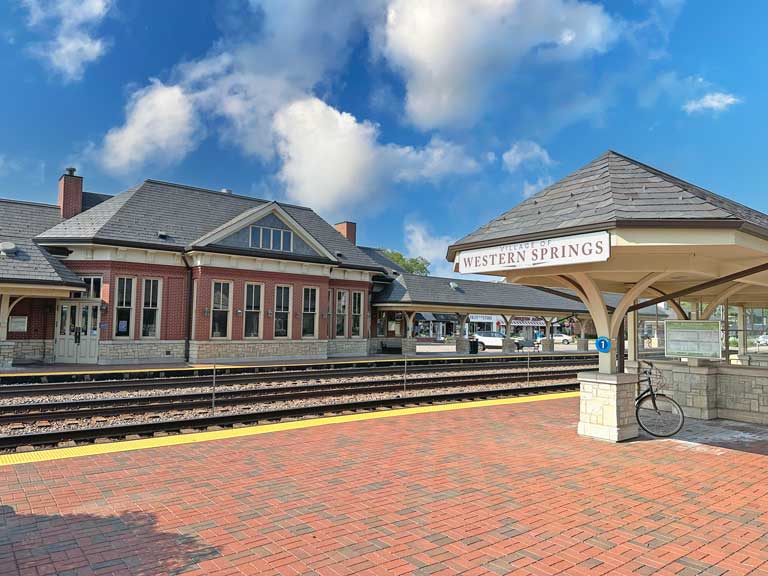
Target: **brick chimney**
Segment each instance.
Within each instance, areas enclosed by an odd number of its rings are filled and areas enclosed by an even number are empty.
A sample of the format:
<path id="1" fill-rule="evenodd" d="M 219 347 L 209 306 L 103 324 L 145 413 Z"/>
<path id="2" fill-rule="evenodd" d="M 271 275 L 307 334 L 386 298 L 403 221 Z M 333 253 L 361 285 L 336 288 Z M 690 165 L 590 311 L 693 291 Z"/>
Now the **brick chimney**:
<path id="1" fill-rule="evenodd" d="M 76 168 L 69 167 L 59 180 L 58 191 L 58 202 L 60 209 L 62 218 L 68 219 L 80 213 L 83 208 L 83 177 L 75 175 Z"/>
<path id="2" fill-rule="evenodd" d="M 344 221 L 339 223 L 335 224 L 335 229 L 352 243 L 356 245 L 356 223 L 347 221 Z"/>

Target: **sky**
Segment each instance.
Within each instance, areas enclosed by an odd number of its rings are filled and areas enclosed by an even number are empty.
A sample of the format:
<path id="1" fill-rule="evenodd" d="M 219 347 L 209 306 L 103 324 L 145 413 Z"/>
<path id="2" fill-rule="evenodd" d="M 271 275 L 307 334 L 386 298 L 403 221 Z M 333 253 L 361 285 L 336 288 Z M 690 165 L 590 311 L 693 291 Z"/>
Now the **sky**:
<path id="1" fill-rule="evenodd" d="M 76 167 L 88 191 L 117 194 L 148 177 L 309 206 L 331 221 L 350 220 L 358 222 L 358 244 L 391 248 L 430 260 L 432 274 L 450 274 L 445 247 L 533 194 L 611 149 L 768 213 L 768 172 L 765 167 L 768 136 L 768 38 L 764 33 L 766 3 L 756 0 L 731 4 L 707 0 L 625 0 L 610 2 L 575 0 L 162 0 L 10 0 L 0 3 L 0 74 L 5 80 L 0 95 L 0 197 L 55 203 L 58 178 L 66 166 Z"/>

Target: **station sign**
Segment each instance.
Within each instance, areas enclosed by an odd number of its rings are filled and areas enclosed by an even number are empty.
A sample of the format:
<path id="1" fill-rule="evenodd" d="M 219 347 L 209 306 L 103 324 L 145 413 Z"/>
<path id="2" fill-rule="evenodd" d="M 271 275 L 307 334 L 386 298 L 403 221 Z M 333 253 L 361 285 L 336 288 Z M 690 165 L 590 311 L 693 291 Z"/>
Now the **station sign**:
<path id="1" fill-rule="evenodd" d="M 665 325 L 665 356 L 675 358 L 698 358 L 721 359 L 723 346 L 721 321 L 717 321 L 677 320 L 666 320 Z"/>
<path id="2" fill-rule="evenodd" d="M 460 273 L 480 273 L 505 270 L 543 267 L 606 261 L 610 255 L 610 233 L 603 231 L 548 239 L 529 241 L 471 250 L 462 251 L 457 256 Z"/>

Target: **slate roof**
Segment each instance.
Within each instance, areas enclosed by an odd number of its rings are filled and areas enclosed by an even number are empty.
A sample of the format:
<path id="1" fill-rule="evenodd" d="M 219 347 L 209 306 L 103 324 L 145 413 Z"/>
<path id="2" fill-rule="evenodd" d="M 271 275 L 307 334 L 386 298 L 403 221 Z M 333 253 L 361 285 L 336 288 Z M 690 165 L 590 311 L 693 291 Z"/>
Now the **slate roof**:
<path id="1" fill-rule="evenodd" d="M 393 271 L 401 274 L 408 272 L 404 268 L 392 260 L 387 256 L 382 248 L 376 248 L 359 246 L 359 249 L 363 251 L 368 257 L 375 261 L 386 270 L 389 275 Z"/>
<path id="2" fill-rule="evenodd" d="M 83 286 L 81 279 L 64 265 L 60 260 L 32 241 L 33 236 L 58 224 L 61 220 L 59 207 L 54 205 L 0 199 L 0 242 L 13 242 L 17 248 L 16 253 L 0 257 L 0 283 L 26 283 Z"/>
<path id="3" fill-rule="evenodd" d="M 96 242 L 119 245 L 131 245 L 179 251 L 191 248 L 196 240 L 246 211 L 268 203 L 268 201 L 240 195 L 226 194 L 216 191 L 154 180 L 146 180 L 139 185 L 112 197 L 40 234 L 37 238 L 42 243 L 55 241 L 76 242 Z M 380 266 L 309 208 L 280 203 L 279 205 L 336 258 L 342 267 L 381 270 Z M 159 230 L 168 234 L 166 239 L 158 238 Z M 276 253 L 260 254 L 269 257 L 281 257 Z M 220 246 L 216 251 L 224 251 Z"/>
<path id="4" fill-rule="evenodd" d="M 398 275 L 380 292 L 374 293 L 373 304 L 416 304 L 438 306 L 455 306 L 459 308 L 495 309 L 506 308 L 520 310 L 558 312 L 567 314 L 588 313 L 587 309 L 573 292 L 566 290 L 544 290 L 537 288 L 514 284 L 417 275 L 405 272 Z M 603 296 L 610 311 L 615 307 L 623 295 L 608 293 Z M 639 311 L 644 315 L 655 315 L 655 307 L 646 307 Z M 666 317 L 666 313 L 660 309 L 659 314 L 662 318 Z M 451 288 L 451 281 L 457 285 L 457 289 Z"/>
<path id="5" fill-rule="evenodd" d="M 473 247 L 552 236 L 606 229 L 617 226 L 648 225 L 664 226 L 674 222 L 678 225 L 694 224 L 722 225 L 740 228 L 757 235 L 768 237 L 768 215 L 760 212 L 670 175 L 657 169 L 612 151 L 609 151 L 587 165 L 545 189 L 458 241 L 448 249 L 448 259 L 452 261 L 456 251 Z"/>

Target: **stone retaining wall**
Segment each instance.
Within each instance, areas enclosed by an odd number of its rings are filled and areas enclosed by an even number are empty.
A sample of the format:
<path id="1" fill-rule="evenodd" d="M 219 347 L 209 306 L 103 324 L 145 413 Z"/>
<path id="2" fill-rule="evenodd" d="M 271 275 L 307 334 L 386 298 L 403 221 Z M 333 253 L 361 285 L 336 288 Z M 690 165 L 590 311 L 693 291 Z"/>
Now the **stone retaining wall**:
<path id="1" fill-rule="evenodd" d="M 376 337 L 368 339 L 368 354 L 382 354 L 384 345 L 390 348 L 402 348 L 402 338 L 398 337 Z"/>
<path id="2" fill-rule="evenodd" d="M 161 341 L 143 340 L 129 340 L 125 341 L 111 340 L 99 342 L 99 364 L 123 364 L 156 363 L 175 363 L 184 362 L 184 340 L 165 340 Z"/>
<path id="3" fill-rule="evenodd" d="M 367 339 L 332 339 L 327 341 L 327 353 L 328 357 L 359 356 L 368 356 L 369 345 Z"/>
<path id="4" fill-rule="evenodd" d="M 15 347 L 15 343 L 10 341 L 0 341 L 0 369 L 8 369 L 12 367 L 14 356 Z"/>
<path id="5" fill-rule="evenodd" d="M 54 363 L 54 341 L 42 339 L 31 339 L 29 340 L 18 340 L 14 341 L 14 364 L 22 364 L 32 362 L 39 362 Z"/>
<path id="6" fill-rule="evenodd" d="M 688 363 L 673 361 L 654 361 L 655 366 L 661 371 L 663 382 L 662 387 L 664 392 L 669 394 L 682 406 L 686 416 L 703 419 L 723 418 L 753 423 L 768 424 L 768 370 L 759 367 L 726 365 L 719 363 L 692 359 Z M 627 362 L 627 372 L 634 372 L 636 368 L 635 362 Z"/>
<path id="7" fill-rule="evenodd" d="M 328 340 L 270 340 L 248 341 L 241 340 L 237 341 L 191 341 L 190 346 L 190 362 L 207 362 L 215 359 L 220 362 L 243 362 L 267 359 L 326 359 L 328 354 Z"/>

